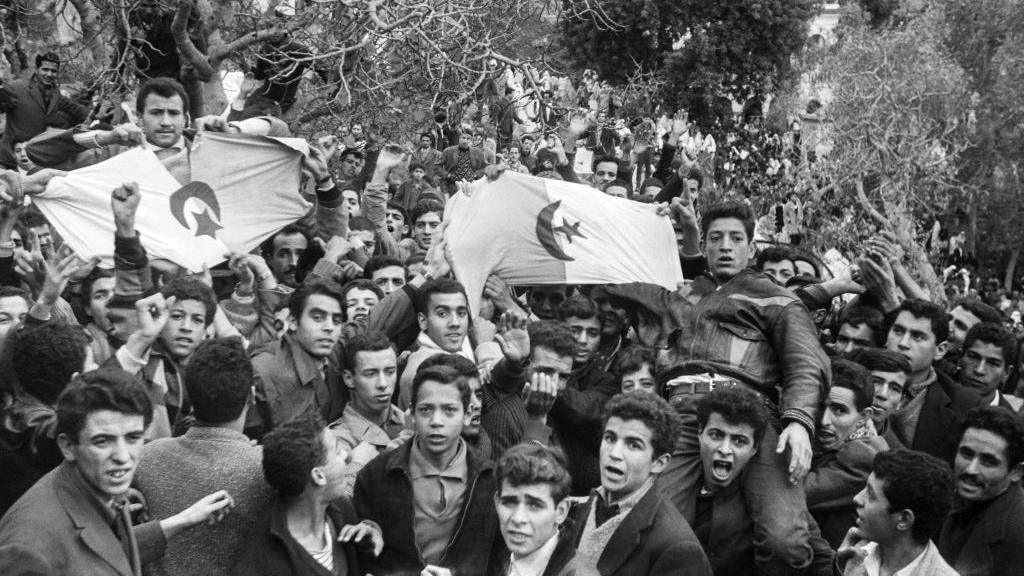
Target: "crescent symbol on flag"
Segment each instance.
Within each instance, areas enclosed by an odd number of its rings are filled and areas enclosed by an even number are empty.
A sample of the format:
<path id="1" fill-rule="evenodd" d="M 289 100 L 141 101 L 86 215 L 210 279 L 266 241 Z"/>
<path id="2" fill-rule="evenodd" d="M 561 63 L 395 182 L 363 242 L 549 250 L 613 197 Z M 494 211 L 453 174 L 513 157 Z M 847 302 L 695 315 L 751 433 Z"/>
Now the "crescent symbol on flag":
<path id="1" fill-rule="evenodd" d="M 540 243 L 551 256 L 560 260 L 567 261 L 574 261 L 574 259 L 566 254 L 559 245 L 554 235 L 552 219 L 554 214 L 561 204 L 561 199 L 548 205 L 538 214 L 536 226 L 536 234 Z"/>
<path id="2" fill-rule="evenodd" d="M 189 227 L 184 215 L 184 210 L 185 204 L 189 198 L 195 198 L 205 203 L 213 213 L 213 214 L 219 222 L 220 216 L 220 208 L 218 200 L 212 188 L 207 183 L 194 181 L 180 188 L 172 194 L 169 200 L 171 213 L 175 220 L 185 228 Z"/>

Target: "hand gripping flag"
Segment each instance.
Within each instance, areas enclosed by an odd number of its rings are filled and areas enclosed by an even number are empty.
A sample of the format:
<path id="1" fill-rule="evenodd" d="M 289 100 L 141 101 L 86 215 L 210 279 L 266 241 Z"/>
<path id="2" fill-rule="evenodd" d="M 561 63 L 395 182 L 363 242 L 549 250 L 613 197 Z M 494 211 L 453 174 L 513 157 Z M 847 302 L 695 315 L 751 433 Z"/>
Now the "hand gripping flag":
<path id="1" fill-rule="evenodd" d="M 113 244 L 115 228 L 110 200 L 111 192 L 125 182 L 134 181 L 139 184 L 141 199 L 136 215 L 136 228 L 150 258 L 164 258 L 193 271 L 200 271 L 204 264 L 211 266 L 223 261 L 225 252 L 248 252 L 270 235 L 307 214 L 312 205 L 298 194 L 302 148 L 290 139 L 200 133 L 193 143 L 190 156 L 192 181 L 184 187 L 172 177 L 152 152 L 142 147 L 134 148 L 103 162 L 70 172 L 67 176 L 53 179 L 43 193 L 34 197 L 33 201 L 79 257 L 86 259 L 96 256 L 103 258 L 102 266 L 113 267 Z"/>
<path id="2" fill-rule="evenodd" d="M 674 291 L 683 278 L 673 230 L 668 218 L 657 215 L 655 206 L 606 195 L 588 186 L 506 172 L 494 182 L 474 183 L 470 197 L 460 192 L 447 204 L 445 233 L 455 274 L 465 287 L 471 303 L 479 302 L 487 276 L 493 273 L 512 285 L 570 284 L 590 284 L 650 282 Z"/>

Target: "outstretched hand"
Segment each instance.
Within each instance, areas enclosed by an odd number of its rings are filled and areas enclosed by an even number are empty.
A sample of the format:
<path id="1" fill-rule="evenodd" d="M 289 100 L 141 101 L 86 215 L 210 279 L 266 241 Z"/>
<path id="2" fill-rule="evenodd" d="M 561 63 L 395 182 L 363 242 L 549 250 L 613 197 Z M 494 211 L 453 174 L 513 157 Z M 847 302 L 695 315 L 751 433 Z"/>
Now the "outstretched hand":
<path id="1" fill-rule="evenodd" d="M 499 318 L 496 324 L 497 333 L 493 338 L 499 345 L 505 358 L 511 363 L 521 364 L 530 356 L 530 339 L 527 330 L 528 318 L 505 312 Z"/>

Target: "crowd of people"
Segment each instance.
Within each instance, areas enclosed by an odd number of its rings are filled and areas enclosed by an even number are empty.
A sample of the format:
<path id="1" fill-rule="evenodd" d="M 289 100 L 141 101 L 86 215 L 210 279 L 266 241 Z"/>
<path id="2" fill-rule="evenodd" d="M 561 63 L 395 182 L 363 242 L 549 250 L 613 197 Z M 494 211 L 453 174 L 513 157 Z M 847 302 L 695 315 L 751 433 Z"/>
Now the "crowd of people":
<path id="1" fill-rule="evenodd" d="M 833 275 L 800 245 L 806 236 L 800 199 L 793 193 L 765 220 L 750 206 L 764 201 L 752 176 L 765 163 L 780 187 L 799 156 L 787 156 L 794 142 L 758 135 L 758 127 L 701 135 L 681 112 L 622 125 L 613 95 L 590 74 L 570 103 L 522 119 L 513 81 L 477 102 L 491 120 L 439 110 L 405 150 L 358 123 L 310 142 L 301 192 L 314 203 L 310 215 L 275 232 L 251 253 L 228 253 L 224 264 L 197 274 L 148 254 L 135 220 L 143 193 L 130 181 L 110 192 L 114 269 L 76 257 L 30 200 L 63 171 L 99 163 L 138 145 L 152 151 L 175 180 L 188 185 L 196 131 L 287 136 L 264 90 L 250 108 L 244 94 L 226 117 L 188 118 L 189 94 L 173 78 L 148 79 L 137 91 L 134 122 L 81 124 L 88 115 L 58 92 L 59 61 L 43 54 L 32 77 L 3 89 L 8 128 L 2 143 L 15 162 L 0 177 L 0 574 L 143 574 L 511 576 L 748 575 L 1012 575 L 1024 564 L 1024 424 L 1017 395 L 1018 347 L 1009 312 L 970 296 L 943 307 L 916 283 L 893 234 L 880 230 L 847 257 L 852 265 Z M 452 269 L 444 205 L 480 177 L 499 184 L 509 171 L 577 183 L 579 194 L 605 194 L 651 205 L 673 227 L 684 280 L 675 291 L 650 283 L 515 286 L 491 274 L 481 303 L 472 302 Z M 750 200 L 714 202 L 698 214 L 697 198 L 713 178 L 739 187 Z M 539 85 L 567 92 L 559 78 Z M 571 110 L 585 100 L 591 115 Z"/>

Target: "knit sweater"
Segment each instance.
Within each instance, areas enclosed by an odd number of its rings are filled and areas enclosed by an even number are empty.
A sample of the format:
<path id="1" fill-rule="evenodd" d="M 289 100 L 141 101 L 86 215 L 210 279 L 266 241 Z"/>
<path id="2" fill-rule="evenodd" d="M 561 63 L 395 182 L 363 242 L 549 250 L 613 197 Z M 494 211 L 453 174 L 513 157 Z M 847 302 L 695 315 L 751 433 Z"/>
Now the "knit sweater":
<path id="1" fill-rule="evenodd" d="M 166 556 L 149 566 L 148 573 L 157 576 L 189 575 L 202 574 L 207 576 L 226 575 L 244 547 L 260 516 L 273 503 L 273 492 L 263 479 L 262 448 L 251 445 L 243 434 L 221 427 L 192 426 L 182 437 L 159 439 L 145 445 L 133 482 L 146 498 L 151 519 L 165 519 L 183 510 L 202 497 L 222 489 L 227 490 L 235 504 L 230 514 L 217 524 L 198 526 L 169 541 Z"/>

